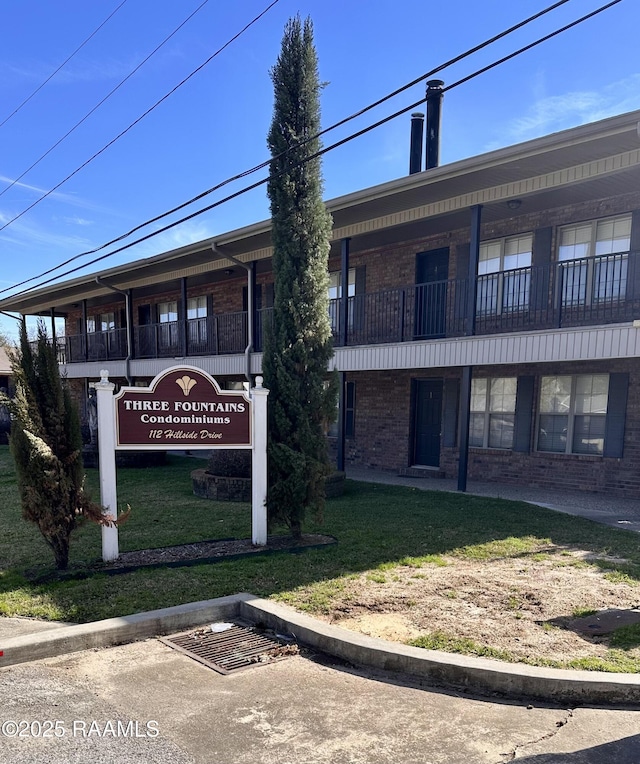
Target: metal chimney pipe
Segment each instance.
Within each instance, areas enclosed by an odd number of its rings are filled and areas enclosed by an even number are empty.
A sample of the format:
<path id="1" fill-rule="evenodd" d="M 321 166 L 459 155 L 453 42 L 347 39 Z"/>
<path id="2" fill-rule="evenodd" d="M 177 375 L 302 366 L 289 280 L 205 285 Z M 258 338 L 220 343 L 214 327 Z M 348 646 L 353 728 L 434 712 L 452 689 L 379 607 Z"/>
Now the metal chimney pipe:
<path id="1" fill-rule="evenodd" d="M 410 158 L 409 174 L 414 174 L 422 171 L 422 151 L 424 128 L 424 114 L 415 112 L 411 116 Z"/>
<path id="2" fill-rule="evenodd" d="M 439 166 L 439 161 L 440 134 L 441 114 L 441 107 L 443 95 L 443 89 L 444 82 L 441 80 L 429 80 L 427 84 L 426 97 L 427 105 L 426 128 L 426 170 Z"/>

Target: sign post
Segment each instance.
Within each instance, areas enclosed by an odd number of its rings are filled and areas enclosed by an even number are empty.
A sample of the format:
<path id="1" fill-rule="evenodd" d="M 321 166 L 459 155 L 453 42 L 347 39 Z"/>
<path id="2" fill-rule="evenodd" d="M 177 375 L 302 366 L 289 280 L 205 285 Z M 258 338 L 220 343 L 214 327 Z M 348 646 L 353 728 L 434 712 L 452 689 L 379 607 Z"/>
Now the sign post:
<path id="1" fill-rule="evenodd" d="M 108 371 L 102 369 L 100 382 L 95 384 L 97 403 L 97 410 L 99 441 L 98 445 L 100 490 L 103 513 L 117 519 L 117 496 L 113 394 L 115 384 L 108 382 Z M 102 547 L 103 561 L 108 562 L 113 561 L 119 557 L 118 536 L 118 527 L 114 525 L 102 525 Z"/>
<path id="2" fill-rule="evenodd" d="M 267 545 L 267 517 L 266 506 L 267 484 L 267 398 L 269 391 L 262 387 L 263 378 L 259 376 L 256 379 L 256 385 L 251 391 L 253 407 L 252 414 L 253 443 L 252 464 L 252 544 L 257 545 Z"/>
<path id="3" fill-rule="evenodd" d="M 196 367 L 181 366 L 168 369 L 156 376 L 148 388 L 126 387 L 113 396 L 114 385 L 108 381 L 108 371 L 101 371 L 101 381 L 97 384 L 99 455 L 101 498 L 106 514 L 117 517 L 117 500 L 115 450 L 177 450 L 244 449 L 252 451 L 252 544 L 267 545 L 266 493 L 267 489 L 267 399 L 269 391 L 262 387 L 262 377 L 256 377 L 256 386 L 249 391 L 222 391 L 214 378 Z M 118 557 L 118 528 L 113 525 L 103 527 L 103 561 L 112 561 Z"/>

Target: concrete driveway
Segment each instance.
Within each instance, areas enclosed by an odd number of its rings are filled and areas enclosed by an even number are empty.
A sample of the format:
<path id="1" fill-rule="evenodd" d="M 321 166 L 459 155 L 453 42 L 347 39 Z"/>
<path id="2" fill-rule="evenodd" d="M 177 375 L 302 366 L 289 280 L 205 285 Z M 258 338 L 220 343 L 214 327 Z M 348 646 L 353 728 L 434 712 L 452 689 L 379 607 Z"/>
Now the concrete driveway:
<path id="1" fill-rule="evenodd" d="M 631 709 L 563 708 L 481 698 L 423 687 L 408 678 L 354 668 L 312 653 L 222 676 L 153 639 L 124 646 L 91 650 L 0 669 L 0 764 L 139 762 L 149 764 L 194 762 L 226 764 L 450 764 L 496 764 L 515 760 L 535 764 L 638 764 L 640 760 L 640 712 Z"/>

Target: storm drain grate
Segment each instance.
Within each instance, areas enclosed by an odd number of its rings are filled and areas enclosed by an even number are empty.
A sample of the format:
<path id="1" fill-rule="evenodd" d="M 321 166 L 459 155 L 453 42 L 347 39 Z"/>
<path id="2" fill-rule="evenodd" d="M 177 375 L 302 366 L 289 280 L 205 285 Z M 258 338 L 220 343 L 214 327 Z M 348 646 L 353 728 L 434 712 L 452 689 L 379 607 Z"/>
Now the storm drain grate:
<path id="1" fill-rule="evenodd" d="M 299 653 L 299 649 L 290 637 L 260 630 L 248 625 L 236 623 L 216 623 L 198 629 L 158 638 L 165 644 L 183 653 L 222 674 L 226 674 L 253 666 L 267 664 Z"/>

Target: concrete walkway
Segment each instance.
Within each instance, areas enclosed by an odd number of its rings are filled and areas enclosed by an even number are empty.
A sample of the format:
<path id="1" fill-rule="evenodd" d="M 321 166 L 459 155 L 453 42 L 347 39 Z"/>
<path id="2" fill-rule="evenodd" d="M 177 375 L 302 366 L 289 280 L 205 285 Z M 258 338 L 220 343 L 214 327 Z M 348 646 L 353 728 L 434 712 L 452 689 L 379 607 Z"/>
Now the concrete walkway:
<path id="1" fill-rule="evenodd" d="M 618 528 L 640 532 L 640 499 L 618 498 L 602 493 L 572 492 L 469 480 L 467 486 L 467 494 L 527 502 L 588 519 Z M 405 486 L 427 491 L 457 492 L 457 481 L 453 479 L 404 477 L 386 471 L 356 468 L 347 468 L 347 478 L 359 481 Z"/>

